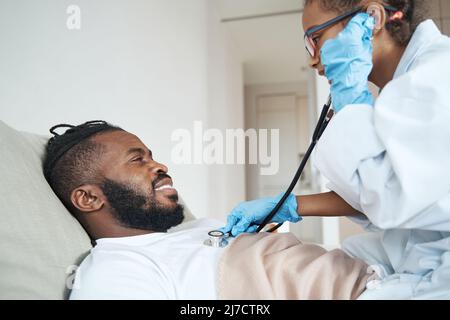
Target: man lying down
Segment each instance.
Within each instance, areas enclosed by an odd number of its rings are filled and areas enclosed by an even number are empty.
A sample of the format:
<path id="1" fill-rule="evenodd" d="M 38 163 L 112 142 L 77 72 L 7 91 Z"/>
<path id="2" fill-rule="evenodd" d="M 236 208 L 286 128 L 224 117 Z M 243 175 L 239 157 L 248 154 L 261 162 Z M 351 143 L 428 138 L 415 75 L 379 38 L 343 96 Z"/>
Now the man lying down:
<path id="1" fill-rule="evenodd" d="M 77 126 L 59 125 L 50 129 L 54 136 L 49 140 L 44 165 L 44 175 L 56 194 L 89 234 L 95 245 L 78 269 L 70 299 L 327 299 L 355 299 L 364 291 L 367 282 L 373 279 L 374 275 L 367 272 L 367 265 L 361 261 L 350 257 L 340 250 L 327 252 L 319 246 L 302 244 L 292 234 L 244 234 L 230 241 L 230 245 L 224 248 L 211 247 L 203 244 L 208 231 L 216 229 L 224 224 L 220 221 L 204 219 L 183 223 L 183 207 L 178 202 L 178 195 L 166 166 L 156 161 L 151 152 L 135 135 L 102 121 L 91 121 Z M 54 131 L 59 128 L 70 128 L 60 135 Z"/>

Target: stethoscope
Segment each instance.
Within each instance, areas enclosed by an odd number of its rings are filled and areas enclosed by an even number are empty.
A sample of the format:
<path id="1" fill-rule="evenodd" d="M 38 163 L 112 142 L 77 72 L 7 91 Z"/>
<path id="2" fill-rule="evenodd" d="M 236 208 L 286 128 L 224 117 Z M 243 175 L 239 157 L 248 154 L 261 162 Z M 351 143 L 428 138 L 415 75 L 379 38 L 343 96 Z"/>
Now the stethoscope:
<path id="1" fill-rule="evenodd" d="M 258 233 L 263 230 L 279 210 L 293 190 L 301 176 L 308 161 L 316 145 L 334 115 L 334 111 L 331 107 L 332 103 L 332 99 L 330 95 L 326 104 L 324 105 L 313 134 L 311 143 L 290 185 L 282 197 L 260 225 L 256 231 Z M 215 247 L 225 247 L 228 243 L 227 239 L 230 235 L 229 233 L 225 234 L 222 231 L 216 230 L 208 232 L 209 238 L 203 244 Z M 281 223 L 266 231 L 269 232 L 273 232 L 283 224 Z"/>
<path id="2" fill-rule="evenodd" d="M 204 242 L 205 245 L 219 248 L 224 247 L 229 244 L 228 243 L 227 239 L 230 235 L 229 233 L 225 233 L 221 231 L 218 230 L 208 231 L 208 238 Z"/>

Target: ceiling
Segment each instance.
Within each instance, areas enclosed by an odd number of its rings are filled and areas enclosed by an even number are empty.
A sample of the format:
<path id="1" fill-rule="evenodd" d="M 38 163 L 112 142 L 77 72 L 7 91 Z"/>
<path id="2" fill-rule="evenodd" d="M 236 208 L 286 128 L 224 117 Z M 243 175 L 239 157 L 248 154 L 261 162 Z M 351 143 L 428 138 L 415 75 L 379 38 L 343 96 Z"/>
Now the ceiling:
<path id="1" fill-rule="evenodd" d="M 303 32 L 301 24 L 301 10 L 303 6 L 303 0 L 216 0 L 218 5 L 219 11 L 223 24 L 228 31 L 244 65 L 244 80 L 246 85 L 289 82 L 305 81 L 307 74 L 307 59 L 303 41 Z"/>

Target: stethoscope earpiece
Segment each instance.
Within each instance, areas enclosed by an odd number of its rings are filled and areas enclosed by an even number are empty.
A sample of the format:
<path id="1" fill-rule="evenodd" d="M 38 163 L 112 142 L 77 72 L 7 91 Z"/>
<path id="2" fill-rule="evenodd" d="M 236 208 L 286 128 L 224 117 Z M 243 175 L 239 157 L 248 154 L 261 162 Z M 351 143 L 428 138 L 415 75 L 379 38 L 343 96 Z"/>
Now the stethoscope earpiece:
<path id="1" fill-rule="evenodd" d="M 381 28 L 381 13 L 380 9 L 377 5 L 373 4 L 372 4 L 367 8 L 366 13 L 373 17 L 375 20 L 375 25 L 374 29 L 376 30 L 380 30 Z"/>

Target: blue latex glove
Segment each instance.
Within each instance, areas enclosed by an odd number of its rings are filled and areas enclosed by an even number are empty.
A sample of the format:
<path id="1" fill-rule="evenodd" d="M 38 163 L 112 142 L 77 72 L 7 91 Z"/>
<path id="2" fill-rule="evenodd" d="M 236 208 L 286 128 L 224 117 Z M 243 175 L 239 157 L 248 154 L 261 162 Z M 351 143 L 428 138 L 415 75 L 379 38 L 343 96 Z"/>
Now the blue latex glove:
<path id="1" fill-rule="evenodd" d="M 236 236 L 244 232 L 252 233 L 256 231 L 258 227 L 268 215 L 282 197 L 284 192 L 276 197 L 265 198 L 247 202 L 240 203 L 239 205 L 232 210 L 228 217 L 226 226 L 219 230 L 226 233 L 231 231 L 232 236 Z M 271 222 L 282 223 L 287 221 L 296 223 L 302 219 L 297 212 L 297 203 L 295 195 L 290 194 L 275 216 L 272 218 Z"/>
<path id="2" fill-rule="evenodd" d="M 346 27 L 335 39 L 327 40 L 324 44 L 321 50 L 321 61 L 325 69 L 325 75 L 331 82 L 331 94 L 333 101 L 333 108 L 337 113 L 349 104 L 363 104 L 374 105 L 374 99 L 368 88 L 368 77 L 373 67 L 372 58 L 372 36 L 375 23 L 374 18 L 365 13 L 359 13 L 348 23 Z"/>

